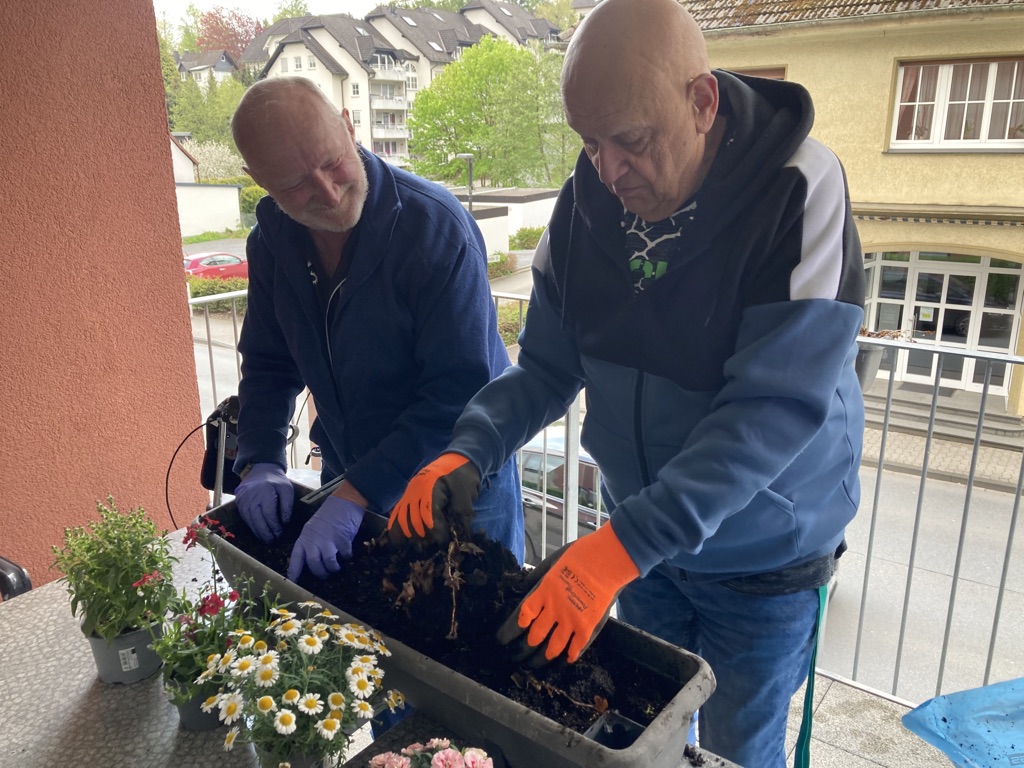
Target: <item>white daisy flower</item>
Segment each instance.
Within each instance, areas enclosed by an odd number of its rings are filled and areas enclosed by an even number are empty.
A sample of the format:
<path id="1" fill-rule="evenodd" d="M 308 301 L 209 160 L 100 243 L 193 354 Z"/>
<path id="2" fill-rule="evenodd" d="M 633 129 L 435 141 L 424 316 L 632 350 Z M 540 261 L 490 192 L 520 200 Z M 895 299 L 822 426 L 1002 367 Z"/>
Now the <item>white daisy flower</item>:
<path id="1" fill-rule="evenodd" d="M 216 669 L 219 673 L 224 674 L 231 668 L 235 660 L 235 654 L 231 651 L 227 651 L 222 655 L 217 663 Z"/>
<path id="2" fill-rule="evenodd" d="M 237 738 L 239 735 L 239 726 L 233 726 L 225 736 L 223 747 L 225 751 L 231 751 Z"/>
<path id="3" fill-rule="evenodd" d="M 301 696 L 300 692 L 293 688 L 287 690 L 282 696 L 283 702 L 289 706 L 297 704 Z"/>
<path id="4" fill-rule="evenodd" d="M 379 685 L 382 681 L 384 674 L 383 670 L 378 668 L 374 668 L 366 671 L 367 676 L 370 680 Z"/>
<path id="5" fill-rule="evenodd" d="M 244 701 L 240 693 L 234 692 L 231 693 L 222 695 L 218 704 L 220 711 L 219 719 L 229 725 L 241 717 Z"/>
<path id="6" fill-rule="evenodd" d="M 254 636 L 247 634 L 243 632 L 238 643 L 239 648 L 246 649 L 250 649 L 254 644 L 256 642 Z"/>
<path id="7" fill-rule="evenodd" d="M 323 610 L 315 615 L 318 617 L 324 618 L 331 621 L 335 621 L 341 617 L 334 614 L 327 610 Z"/>
<path id="8" fill-rule="evenodd" d="M 317 722 L 315 727 L 320 735 L 329 741 L 333 740 L 334 736 L 340 731 L 340 723 L 337 719 L 331 718 L 327 718 Z"/>
<path id="9" fill-rule="evenodd" d="M 278 667 L 274 665 L 272 666 L 259 666 L 253 676 L 256 686 L 265 688 L 271 686 L 276 683 L 280 675 Z"/>
<path id="10" fill-rule="evenodd" d="M 372 655 L 361 655 L 353 658 L 351 665 L 370 669 L 375 667 L 377 663 L 376 657 Z"/>
<path id="11" fill-rule="evenodd" d="M 315 601 L 304 601 L 299 603 L 298 602 L 298 607 L 310 609 L 323 609 L 323 605 Z"/>
<path id="12" fill-rule="evenodd" d="M 282 735 L 288 735 L 295 731 L 297 726 L 295 714 L 289 710 L 283 709 L 275 716 L 274 723 L 275 730 Z"/>
<path id="13" fill-rule="evenodd" d="M 247 656 L 245 657 L 241 657 L 236 660 L 231 671 L 231 676 L 243 677 L 252 672 L 257 667 L 256 663 L 252 657 Z"/>
<path id="14" fill-rule="evenodd" d="M 199 685 L 210 679 L 216 673 L 216 669 L 207 669 L 200 673 L 194 682 L 197 685 Z"/>
<path id="15" fill-rule="evenodd" d="M 297 634 L 301 628 L 301 623 L 293 619 L 289 619 L 284 621 L 274 628 L 274 632 L 280 637 L 288 637 Z"/>
<path id="16" fill-rule="evenodd" d="M 256 705 L 259 712 L 265 714 L 276 710 L 277 706 L 272 696 L 264 695 L 257 699 Z"/>
<path id="17" fill-rule="evenodd" d="M 375 687 L 374 682 L 365 677 L 350 677 L 349 681 L 350 689 L 359 699 L 367 699 L 374 693 Z"/>
<path id="18" fill-rule="evenodd" d="M 359 700 L 354 702 L 351 706 L 352 711 L 356 713 L 357 717 L 370 719 L 373 715 L 373 707 L 366 701 Z"/>
<path id="19" fill-rule="evenodd" d="M 263 640 L 257 640 L 253 646 L 253 651 L 256 653 L 261 654 L 266 652 L 268 647 L 267 643 Z"/>
<path id="20" fill-rule="evenodd" d="M 279 663 L 279 653 L 275 650 L 269 650 L 258 657 L 258 664 L 262 667 L 277 667 Z"/>
<path id="21" fill-rule="evenodd" d="M 343 708 L 346 700 L 344 695 L 339 692 L 333 692 L 328 695 L 327 702 L 331 710 L 339 710 Z"/>
<path id="22" fill-rule="evenodd" d="M 298 640 L 298 648 L 303 654 L 310 655 L 316 655 L 323 649 L 323 641 L 317 636 L 313 634 L 301 636 Z"/>
<path id="23" fill-rule="evenodd" d="M 205 700 L 200 706 L 202 712 L 207 714 L 213 711 L 217 706 L 220 698 L 219 694 L 213 694 L 205 699 Z"/>
<path id="24" fill-rule="evenodd" d="M 311 693 L 306 693 L 300 700 L 297 706 L 300 712 L 310 715 L 317 715 L 323 711 L 324 705 L 319 694 Z"/>
<path id="25" fill-rule="evenodd" d="M 296 614 L 284 608 L 275 607 L 270 609 L 270 613 L 280 617 L 286 618 L 293 618 Z"/>

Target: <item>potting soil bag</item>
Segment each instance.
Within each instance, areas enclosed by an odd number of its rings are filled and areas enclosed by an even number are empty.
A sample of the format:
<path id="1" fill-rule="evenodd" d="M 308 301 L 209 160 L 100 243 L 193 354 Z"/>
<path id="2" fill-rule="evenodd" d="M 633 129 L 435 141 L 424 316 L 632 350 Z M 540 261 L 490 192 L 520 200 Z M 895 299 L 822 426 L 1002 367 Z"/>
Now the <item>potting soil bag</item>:
<path id="1" fill-rule="evenodd" d="M 955 766 L 962 768 L 992 768 L 1006 766 L 1024 766 L 1024 678 L 1017 679 L 941 696 L 928 700 L 903 716 L 902 721 L 905 727 L 946 754 Z"/>

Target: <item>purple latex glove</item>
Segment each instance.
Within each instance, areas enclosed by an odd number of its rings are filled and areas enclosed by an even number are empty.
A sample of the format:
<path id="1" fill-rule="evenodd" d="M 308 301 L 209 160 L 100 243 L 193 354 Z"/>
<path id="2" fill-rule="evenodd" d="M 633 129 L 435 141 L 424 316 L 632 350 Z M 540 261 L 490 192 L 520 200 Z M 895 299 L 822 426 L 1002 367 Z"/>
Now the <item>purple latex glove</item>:
<path id="1" fill-rule="evenodd" d="M 289 563 L 287 578 L 292 581 L 297 581 L 305 566 L 317 578 L 326 579 L 329 574 L 340 570 L 338 558 L 349 559 L 352 555 L 352 543 L 366 512 L 365 508 L 355 502 L 333 496 L 328 497 L 317 511 L 305 525 L 292 551 Z"/>
<path id="2" fill-rule="evenodd" d="M 283 530 L 283 525 L 288 523 L 291 518 L 294 499 L 294 489 L 285 472 L 279 465 L 272 463 L 257 463 L 252 466 L 235 490 L 236 505 L 242 518 L 248 526 L 263 542 L 267 543 L 280 536 Z"/>

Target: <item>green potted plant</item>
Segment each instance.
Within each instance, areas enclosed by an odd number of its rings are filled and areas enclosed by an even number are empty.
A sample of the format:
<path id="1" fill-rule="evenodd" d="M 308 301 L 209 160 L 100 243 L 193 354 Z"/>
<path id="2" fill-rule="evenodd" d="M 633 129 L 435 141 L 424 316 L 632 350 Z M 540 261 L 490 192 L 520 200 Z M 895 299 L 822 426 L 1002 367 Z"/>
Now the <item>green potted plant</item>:
<path id="1" fill-rule="evenodd" d="M 108 683 L 132 683 L 149 676 L 159 669 L 161 660 L 150 648 L 152 624 L 161 622 L 175 593 L 171 577 L 174 558 L 170 553 L 170 545 L 141 506 L 123 513 L 118 510 L 111 495 L 106 503 L 96 502 L 100 518 L 84 526 L 65 528 L 63 548 L 53 547 L 54 566 L 63 572 L 62 580 L 70 593 L 72 613 L 81 617 L 81 629 L 89 640 L 101 681 Z"/>
<path id="2" fill-rule="evenodd" d="M 185 588 L 170 601 L 168 616 L 159 631 L 155 631 L 152 648 L 163 662 L 164 689 L 170 700 L 178 709 L 180 726 L 185 730 L 209 730 L 221 725 L 217 713 L 211 710 L 219 692 L 218 685 L 205 674 L 208 662 L 234 640 L 245 642 L 247 614 L 252 607 L 248 589 L 239 590 L 226 585 L 212 558 L 212 580 L 201 585 L 194 599 Z M 207 534 L 207 525 L 218 529 L 221 536 L 232 537 L 214 518 L 204 518 L 202 524 L 194 523 L 188 527 L 184 539 L 185 549 L 190 549 Z"/>

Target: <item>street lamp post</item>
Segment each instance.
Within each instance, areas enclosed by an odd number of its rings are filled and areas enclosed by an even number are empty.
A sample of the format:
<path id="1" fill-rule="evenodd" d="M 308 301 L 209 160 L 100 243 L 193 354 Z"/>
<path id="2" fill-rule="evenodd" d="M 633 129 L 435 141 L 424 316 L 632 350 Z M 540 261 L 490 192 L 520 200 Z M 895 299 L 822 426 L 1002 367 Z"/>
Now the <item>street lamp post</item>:
<path id="1" fill-rule="evenodd" d="M 473 165 L 474 155 L 471 153 L 460 153 L 456 155 L 456 159 L 466 160 L 468 164 L 467 200 L 468 204 L 468 209 L 471 213 L 473 210 Z"/>

